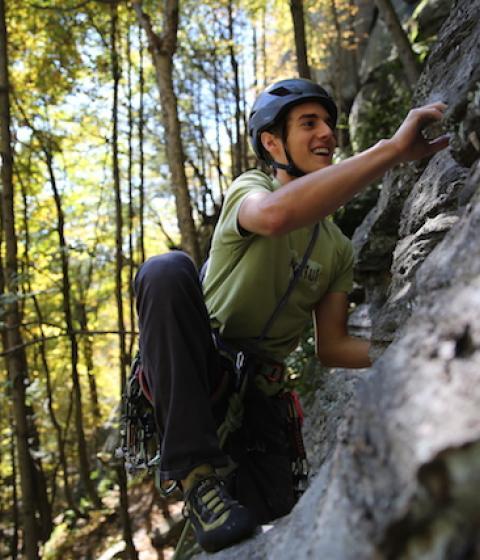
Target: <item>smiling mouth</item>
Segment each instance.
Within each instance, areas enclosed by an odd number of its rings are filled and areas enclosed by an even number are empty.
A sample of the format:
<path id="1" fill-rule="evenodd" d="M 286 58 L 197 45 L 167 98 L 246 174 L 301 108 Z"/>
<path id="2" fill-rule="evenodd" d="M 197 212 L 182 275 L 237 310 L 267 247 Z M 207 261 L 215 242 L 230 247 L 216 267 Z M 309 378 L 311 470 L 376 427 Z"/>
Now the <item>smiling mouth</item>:
<path id="1" fill-rule="evenodd" d="M 315 155 L 318 156 L 330 156 L 330 150 L 327 148 L 322 148 L 316 148 L 310 151 Z"/>

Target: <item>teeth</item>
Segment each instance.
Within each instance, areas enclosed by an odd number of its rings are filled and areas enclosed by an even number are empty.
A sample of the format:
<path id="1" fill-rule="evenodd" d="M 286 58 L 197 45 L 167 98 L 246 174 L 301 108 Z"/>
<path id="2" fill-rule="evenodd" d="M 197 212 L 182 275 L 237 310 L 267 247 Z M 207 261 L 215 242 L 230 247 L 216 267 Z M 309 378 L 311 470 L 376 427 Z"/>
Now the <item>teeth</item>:
<path id="1" fill-rule="evenodd" d="M 329 149 L 327 148 L 317 148 L 311 151 L 316 155 L 329 155 Z"/>

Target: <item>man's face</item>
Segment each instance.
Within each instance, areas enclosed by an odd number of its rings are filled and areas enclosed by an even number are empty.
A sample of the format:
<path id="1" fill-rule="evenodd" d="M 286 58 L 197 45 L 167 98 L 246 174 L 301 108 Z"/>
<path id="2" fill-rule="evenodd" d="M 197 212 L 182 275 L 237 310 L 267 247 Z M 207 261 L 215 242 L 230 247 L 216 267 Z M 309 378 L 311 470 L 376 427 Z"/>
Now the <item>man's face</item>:
<path id="1" fill-rule="evenodd" d="M 291 109 L 287 117 L 287 136 L 286 145 L 292 159 L 299 168 L 306 173 L 311 173 L 332 164 L 333 153 L 336 147 L 336 140 L 331 119 L 327 110 L 320 104 L 316 102 L 307 102 Z"/>

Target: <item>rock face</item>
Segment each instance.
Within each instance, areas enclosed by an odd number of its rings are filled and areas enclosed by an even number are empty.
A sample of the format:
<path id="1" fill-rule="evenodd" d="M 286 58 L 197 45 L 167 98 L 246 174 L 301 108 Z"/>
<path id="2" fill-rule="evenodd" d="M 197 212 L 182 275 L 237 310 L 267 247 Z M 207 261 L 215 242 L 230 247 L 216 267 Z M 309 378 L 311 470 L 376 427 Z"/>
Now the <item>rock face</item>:
<path id="1" fill-rule="evenodd" d="M 367 301 L 361 312 L 370 311 L 374 347 L 378 360 L 365 372 L 335 371 L 322 378 L 310 419 L 309 447 L 316 472 L 310 487 L 290 515 L 278 521 L 272 529 L 247 542 L 216 554 L 217 559 L 304 559 L 352 560 L 392 558 L 413 559 L 480 559 L 480 63 L 480 0 L 458 0 L 441 30 L 417 89 L 415 104 L 441 99 L 448 103 L 447 126 L 452 135 L 451 148 L 423 164 L 403 166 L 385 177 L 379 201 L 354 236 L 359 278 L 366 285 Z"/>

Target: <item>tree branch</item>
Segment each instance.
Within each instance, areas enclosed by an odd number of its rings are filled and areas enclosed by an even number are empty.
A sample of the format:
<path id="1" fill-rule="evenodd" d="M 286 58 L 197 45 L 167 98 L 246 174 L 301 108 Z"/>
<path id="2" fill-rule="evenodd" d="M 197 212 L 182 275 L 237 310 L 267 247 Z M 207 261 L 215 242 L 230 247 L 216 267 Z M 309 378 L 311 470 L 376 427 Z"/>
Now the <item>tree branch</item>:
<path id="1" fill-rule="evenodd" d="M 0 353 L 0 357 L 4 357 L 21 349 L 37 344 L 45 342 L 50 340 L 54 340 L 65 337 L 69 337 L 73 335 L 87 336 L 100 335 L 117 335 L 122 333 L 137 336 L 139 331 L 133 331 L 125 330 L 120 332 L 117 330 L 108 330 L 104 331 L 100 330 L 96 330 L 92 331 L 88 330 L 74 330 L 72 331 L 34 339 L 12 347 L 7 350 Z"/>
<path id="2" fill-rule="evenodd" d="M 132 6 L 137 16 L 139 22 L 146 33 L 148 38 L 149 45 L 152 45 L 160 52 L 164 51 L 165 49 L 163 37 L 157 34 L 153 29 L 149 15 L 144 12 L 142 8 L 142 4 L 141 0 L 132 0 Z"/>
<path id="3" fill-rule="evenodd" d="M 73 6 L 67 7 L 50 6 L 46 6 L 34 3 L 28 3 L 29 7 L 42 10 L 49 10 L 62 12 L 75 11 L 93 2 L 98 3 L 109 5 L 112 4 L 119 3 L 120 0 L 85 0 Z"/>
<path id="4" fill-rule="evenodd" d="M 44 10 L 63 11 L 61 12 L 73 11 L 77 10 L 89 4 L 93 0 L 84 0 L 84 1 L 70 7 L 45 6 L 34 3 L 28 3 L 29 7 L 36 9 Z"/>

